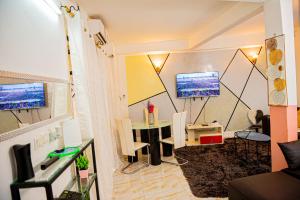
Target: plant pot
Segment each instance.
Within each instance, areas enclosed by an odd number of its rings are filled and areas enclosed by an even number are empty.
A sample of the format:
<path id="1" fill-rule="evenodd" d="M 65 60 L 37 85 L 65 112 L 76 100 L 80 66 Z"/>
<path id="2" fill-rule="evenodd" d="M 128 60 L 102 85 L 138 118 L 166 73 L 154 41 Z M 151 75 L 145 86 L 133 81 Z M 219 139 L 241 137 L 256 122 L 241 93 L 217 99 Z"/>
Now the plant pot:
<path id="1" fill-rule="evenodd" d="M 81 170 L 79 171 L 79 175 L 81 179 L 85 179 L 88 178 L 89 172 L 88 168 L 87 170 Z"/>

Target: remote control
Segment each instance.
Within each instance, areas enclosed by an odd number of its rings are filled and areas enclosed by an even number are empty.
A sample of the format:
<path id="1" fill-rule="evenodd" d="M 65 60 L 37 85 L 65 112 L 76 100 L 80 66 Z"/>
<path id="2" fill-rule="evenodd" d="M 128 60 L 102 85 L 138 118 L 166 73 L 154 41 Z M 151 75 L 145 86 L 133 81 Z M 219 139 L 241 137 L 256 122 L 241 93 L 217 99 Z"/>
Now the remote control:
<path id="1" fill-rule="evenodd" d="M 41 163 L 41 170 L 45 170 L 46 169 L 60 158 L 56 157 L 51 157 L 53 158 L 48 158 L 44 161 Z"/>

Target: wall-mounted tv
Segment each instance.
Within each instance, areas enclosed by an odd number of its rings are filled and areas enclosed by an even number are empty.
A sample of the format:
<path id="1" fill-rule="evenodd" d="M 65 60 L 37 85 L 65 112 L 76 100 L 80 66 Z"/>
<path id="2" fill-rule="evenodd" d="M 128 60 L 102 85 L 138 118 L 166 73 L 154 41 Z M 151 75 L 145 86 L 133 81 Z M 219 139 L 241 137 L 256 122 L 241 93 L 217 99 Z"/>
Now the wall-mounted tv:
<path id="1" fill-rule="evenodd" d="M 210 96 L 216 96 L 220 95 L 220 91 L 219 74 L 218 72 L 201 72 L 197 73 L 176 74 L 176 79 L 177 97 L 180 98 L 203 97 Z"/>
<path id="2" fill-rule="evenodd" d="M 20 84 L 0 84 L 0 110 L 12 110 L 27 109 L 38 108 L 46 106 L 45 95 L 45 90 L 44 83 L 24 83 Z"/>

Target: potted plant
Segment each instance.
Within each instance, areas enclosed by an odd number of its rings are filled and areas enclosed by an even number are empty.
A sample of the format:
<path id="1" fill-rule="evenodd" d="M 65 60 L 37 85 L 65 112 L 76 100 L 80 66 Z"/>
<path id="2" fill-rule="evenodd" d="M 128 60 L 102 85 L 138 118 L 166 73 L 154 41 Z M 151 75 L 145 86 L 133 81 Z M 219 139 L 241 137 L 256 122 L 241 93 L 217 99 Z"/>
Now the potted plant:
<path id="1" fill-rule="evenodd" d="M 87 157 L 88 156 L 82 155 L 76 159 L 76 166 L 78 167 L 79 171 L 80 178 L 88 178 L 88 173 L 89 161 Z"/>

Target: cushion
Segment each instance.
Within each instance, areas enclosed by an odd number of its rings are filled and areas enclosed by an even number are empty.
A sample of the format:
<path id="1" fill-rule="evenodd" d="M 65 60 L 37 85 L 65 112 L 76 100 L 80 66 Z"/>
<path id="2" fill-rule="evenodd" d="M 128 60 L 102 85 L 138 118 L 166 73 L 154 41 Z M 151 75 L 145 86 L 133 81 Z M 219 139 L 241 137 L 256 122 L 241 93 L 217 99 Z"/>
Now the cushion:
<path id="1" fill-rule="evenodd" d="M 291 176 L 296 177 L 294 178 L 300 179 L 300 167 L 299 169 L 295 169 L 285 168 L 287 169 L 283 169 L 282 172 L 286 172 L 285 173 L 290 175 Z"/>
<path id="2" fill-rule="evenodd" d="M 300 200 L 300 181 L 297 179 L 285 173 L 281 172 L 273 172 L 271 173 L 267 173 L 236 179 L 228 183 L 229 199 L 232 200 Z"/>
<path id="3" fill-rule="evenodd" d="M 296 141 L 284 143 L 278 143 L 278 144 L 282 151 L 287 162 L 289 168 L 291 169 L 295 169 L 300 168 L 300 140 L 298 140 Z"/>

